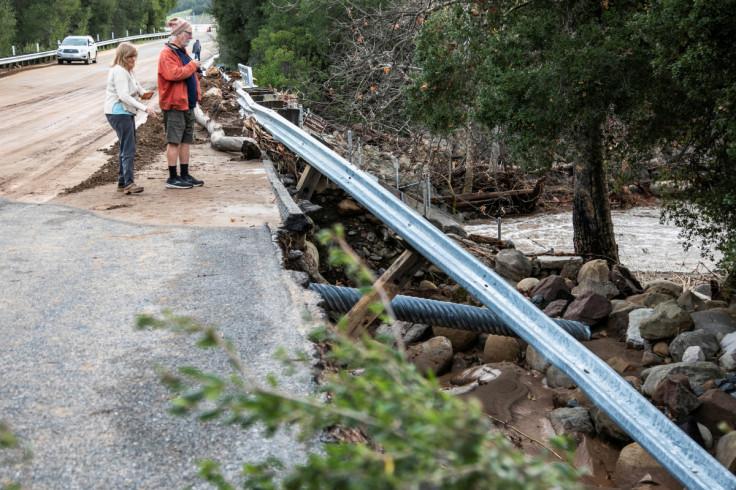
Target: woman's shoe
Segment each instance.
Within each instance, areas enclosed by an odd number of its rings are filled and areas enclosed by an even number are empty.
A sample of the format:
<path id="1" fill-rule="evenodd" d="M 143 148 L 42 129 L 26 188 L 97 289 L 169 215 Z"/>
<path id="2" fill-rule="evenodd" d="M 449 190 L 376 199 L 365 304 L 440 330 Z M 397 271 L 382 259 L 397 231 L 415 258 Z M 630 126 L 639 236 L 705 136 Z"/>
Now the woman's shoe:
<path id="1" fill-rule="evenodd" d="M 124 188 L 124 192 L 125 194 L 138 193 L 143 192 L 144 188 L 134 183 L 131 184 Z"/>

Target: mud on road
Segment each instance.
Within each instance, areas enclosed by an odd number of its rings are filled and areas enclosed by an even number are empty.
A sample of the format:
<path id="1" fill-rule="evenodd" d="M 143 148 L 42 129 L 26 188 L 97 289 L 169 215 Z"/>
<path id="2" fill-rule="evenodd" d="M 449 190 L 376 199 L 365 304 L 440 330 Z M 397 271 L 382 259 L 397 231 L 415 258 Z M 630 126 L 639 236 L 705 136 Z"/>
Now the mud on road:
<path id="1" fill-rule="evenodd" d="M 167 190 L 164 186 L 168 173 L 164 152 L 166 145 L 161 118 L 148 118 L 142 113 L 138 115 L 137 148 L 135 163 L 135 182 L 145 188 L 143 193 L 129 197 L 117 192 L 117 139 L 103 112 L 105 83 L 114 51 L 100 52 L 98 64 L 48 65 L 31 70 L 18 70 L 0 79 L 0 109 L 4 115 L 0 123 L 0 145 L 3 149 L 3 157 L 0 161 L 0 197 L 22 202 L 66 204 L 95 211 L 104 216 L 139 223 L 214 226 L 244 226 L 281 223 L 271 188 L 260 160 L 244 161 L 240 155 L 215 151 L 210 146 L 207 132 L 197 126 L 195 130 L 195 143 L 191 149 L 191 173 L 206 182 L 203 187 L 189 190 Z M 157 59 L 164 41 L 158 41 L 138 45 L 139 57 L 135 70 L 136 78 L 143 86 L 156 92 Z M 204 57 L 212 54 L 217 47 L 202 35 Z M 158 110 L 158 93 L 147 103 Z"/>

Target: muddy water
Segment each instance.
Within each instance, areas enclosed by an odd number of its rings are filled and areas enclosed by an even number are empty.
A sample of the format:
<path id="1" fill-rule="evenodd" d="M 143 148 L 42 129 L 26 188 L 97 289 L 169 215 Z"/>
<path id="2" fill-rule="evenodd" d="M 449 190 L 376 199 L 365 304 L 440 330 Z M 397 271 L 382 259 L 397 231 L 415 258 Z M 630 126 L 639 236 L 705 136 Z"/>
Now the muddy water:
<path id="1" fill-rule="evenodd" d="M 612 218 L 621 262 L 633 271 L 652 272 L 676 272 L 681 273 L 698 271 L 705 274 L 714 268 L 714 263 L 700 256 L 701 249 L 694 247 L 686 251 L 678 237 L 680 229 L 672 224 L 663 224 L 659 223 L 660 207 L 638 207 L 633 209 L 612 211 Z M 518 250 L 528 254 L 539 253 L 551 249 L 555 252 L 574 253 L 572 219 L 570 211 L 564 213 L 514 217 L 502 219 L 501 226 L 501 238 L 512 240 Z M 467 232 L 488 236 L 497 237 L 498 226 L 496 221 L 489 221 L 485 223 L 475 222 L 464 227 Z"/>

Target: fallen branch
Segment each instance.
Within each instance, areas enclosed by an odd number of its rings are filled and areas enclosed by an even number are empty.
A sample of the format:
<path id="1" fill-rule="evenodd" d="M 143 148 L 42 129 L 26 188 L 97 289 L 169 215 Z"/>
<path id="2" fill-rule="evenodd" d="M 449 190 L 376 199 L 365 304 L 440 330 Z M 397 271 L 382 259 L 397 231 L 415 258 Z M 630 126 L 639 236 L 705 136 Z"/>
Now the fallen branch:
<path id="1" fill-rule="evenodd" d="M 242 152 L 246 159 L 253 159 L 261 157 L 261 151 L 257 142 L 250 138 L 244 137 L 226 136 L 220 124 L 204 114 L 200 107 L 196 106 L 194 110 L 195 117 L 198 123 L 207 129 L 210 135 L 211 146 L 219 151 Z"/>

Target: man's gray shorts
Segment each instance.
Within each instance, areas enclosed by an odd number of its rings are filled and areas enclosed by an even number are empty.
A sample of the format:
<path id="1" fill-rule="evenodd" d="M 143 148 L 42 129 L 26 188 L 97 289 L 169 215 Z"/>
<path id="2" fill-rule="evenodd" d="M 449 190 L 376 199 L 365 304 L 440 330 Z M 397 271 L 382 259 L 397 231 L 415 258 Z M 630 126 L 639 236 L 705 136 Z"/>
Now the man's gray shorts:
<path id="1" fill-rule="evenodd" d="M 183 111 L 172 109 L 170 110 L 162 110 L 163 116 L 163 121 L 166 131 L 166 139 L 168 143 L 178 144 L 183 143 L 194 143 L 194 128 L 195 118 L 193 109 Z"/>

